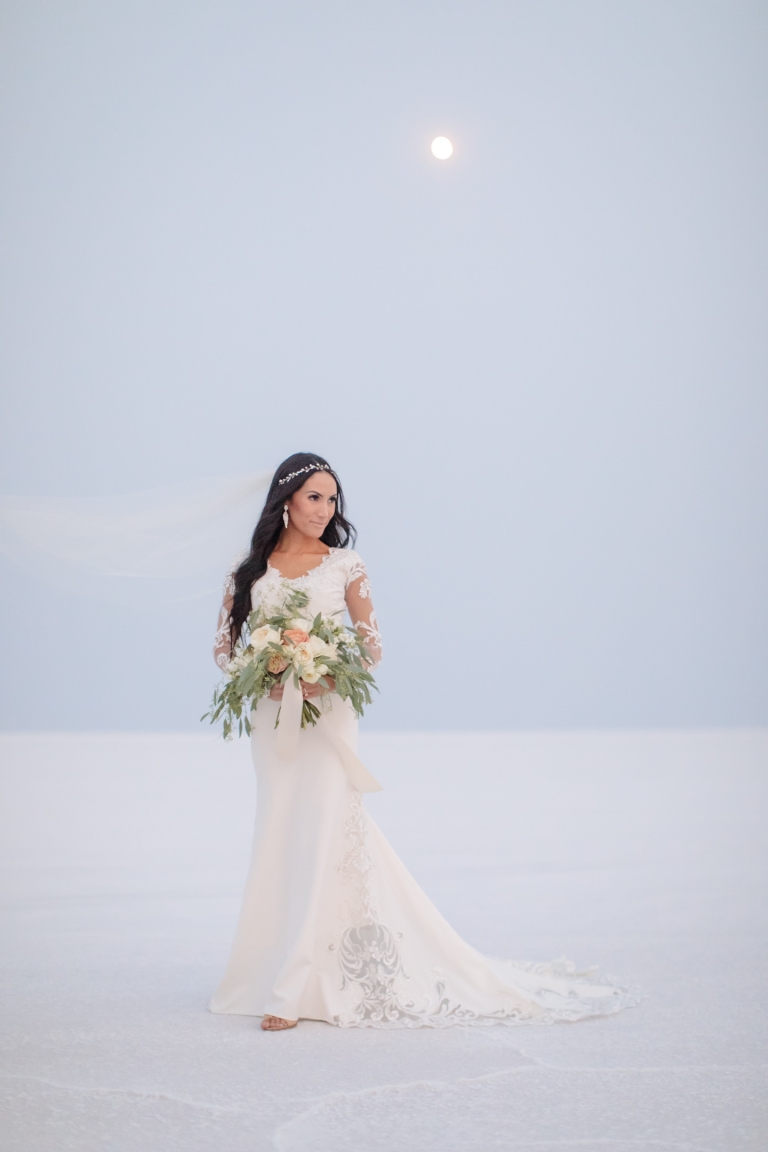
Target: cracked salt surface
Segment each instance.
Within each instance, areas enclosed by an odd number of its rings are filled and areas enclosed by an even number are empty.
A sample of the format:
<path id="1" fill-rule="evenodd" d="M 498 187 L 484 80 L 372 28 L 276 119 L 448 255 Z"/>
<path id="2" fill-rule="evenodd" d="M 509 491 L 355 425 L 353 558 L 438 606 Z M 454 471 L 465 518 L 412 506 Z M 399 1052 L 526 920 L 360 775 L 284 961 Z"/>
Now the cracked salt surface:
<path id="1" fill-rule="evenodd" d="M 364 758 L 388 789 L 367 802 L 408 866 L 462 934 L 483 951 L 518 958 L 569 958 L 600 967 L 649 993 L 640 1007 L 612 1018 L 550 1027 L 370 1032 L 304 1022 L 293 1033 L 265 1035 L 254 1019 L 209 1015 L 204 1008 L 227 956 L 249 851 L 253 787 L 246 745 L 225 747 L 205 736 L 23 736 L 2 738 L 3 949 L 0 1099 L 3 1152 L 209 1152 L 412 1150 L 578 1149 L 582 1152 L 764 1152 L 768 1148 L 766 1018 L 764 987 L 766 852 L 762 830 L 768 781 L 768 733 L 367 735 Z"/>

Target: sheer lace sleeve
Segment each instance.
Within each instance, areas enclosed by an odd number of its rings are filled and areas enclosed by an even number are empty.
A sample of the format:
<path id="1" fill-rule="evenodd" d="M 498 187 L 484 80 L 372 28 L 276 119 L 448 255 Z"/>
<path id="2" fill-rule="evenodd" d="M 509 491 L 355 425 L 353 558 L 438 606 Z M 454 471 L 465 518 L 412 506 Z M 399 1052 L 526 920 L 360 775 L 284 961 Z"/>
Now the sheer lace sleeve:
<path id="1" fill-rule="evenodd" d="M 371 659 L 371 667 L 375 668 L 380 663 L 382 656 L 382 642 L 371 598 L 371 588 L 365 567 L 359 557 L 355 557 L 348 578 L 346 592 L 346 603 L 352 623 L 362 636 Z"/>
<path id="2" fill-rule="evenodd" d="M 233 571 L 226 576 L 223 589 L 223 601 L 219 616 L 217 630 L 215 636 L 213 653 L 216 664 L 223 670 L 230 660 L 231 648 L 229 623 L 235 587 Z"/>

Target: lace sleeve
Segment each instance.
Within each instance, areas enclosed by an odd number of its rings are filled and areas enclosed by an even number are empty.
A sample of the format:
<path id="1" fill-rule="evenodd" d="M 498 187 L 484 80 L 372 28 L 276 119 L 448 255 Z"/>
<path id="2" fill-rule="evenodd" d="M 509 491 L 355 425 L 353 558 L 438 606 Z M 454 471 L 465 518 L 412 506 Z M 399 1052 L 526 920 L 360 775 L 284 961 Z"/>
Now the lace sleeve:
<path id="1" fill-rule="evenodd" d="M 346 602 L 350 617 L 354 626 L 361 635 L 371 658 L 371 667 L 375 668 L 380 663 L 382 656 L 382 642 L 371 598 L 371 587 L 364 564 L 356 556 L 348 577 L 346 592 Z"/>
<path id="2" fill-rule="evenodd" d="M 216 664 L 223 670 L 229 662 L 231 653 L 230 626 L 230 616 L 235 588 L 234 573 L 230 571 L 225 580 L 223 590 L 223 601 L 219 616 L 217 630 L 215 635 L 213 653 Z"/>

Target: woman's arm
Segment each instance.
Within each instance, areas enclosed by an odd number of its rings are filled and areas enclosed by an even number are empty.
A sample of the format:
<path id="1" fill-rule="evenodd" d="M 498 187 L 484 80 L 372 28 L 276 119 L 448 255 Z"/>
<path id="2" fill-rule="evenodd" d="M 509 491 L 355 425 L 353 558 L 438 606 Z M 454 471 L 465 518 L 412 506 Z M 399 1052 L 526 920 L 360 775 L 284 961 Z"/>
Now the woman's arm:
<path id="1" fill-rule="evenodd" d="M 226 667 L 231 656 L 230 617 L 235 589 L 234 574 L 229 573 L 224 583 L 223 600 L 218 621 L 218 626 L 214 641 L 213 655 L 216 663 L 223 671 Z"/>
<path id="2" fill-rule="evenodd" d="M 346 592 L 346 602 L 352 623 L 361 636 L 370 658 L 369 667 L 374 668 L 380 663 L 382 656 L 382 642 L 371 597 L 371 586 L 364 565 L 359 560 L 354 566 Z"/>

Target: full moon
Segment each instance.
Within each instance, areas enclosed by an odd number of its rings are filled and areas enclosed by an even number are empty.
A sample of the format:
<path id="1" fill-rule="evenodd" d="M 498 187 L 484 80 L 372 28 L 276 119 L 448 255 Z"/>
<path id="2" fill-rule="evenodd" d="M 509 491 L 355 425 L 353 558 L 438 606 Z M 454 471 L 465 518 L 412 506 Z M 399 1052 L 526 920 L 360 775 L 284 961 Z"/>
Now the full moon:
<path id="1" fill-rule="evenodd" d="M 434 156 L 439 159 L 444 160 L 450 157 L 453 151 L 453 146 L 449 139 L 440 135 L 432 141 L 431 147 L 431 151 Z"/>

